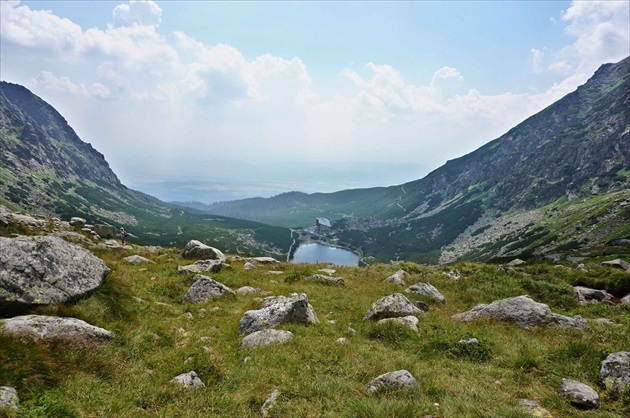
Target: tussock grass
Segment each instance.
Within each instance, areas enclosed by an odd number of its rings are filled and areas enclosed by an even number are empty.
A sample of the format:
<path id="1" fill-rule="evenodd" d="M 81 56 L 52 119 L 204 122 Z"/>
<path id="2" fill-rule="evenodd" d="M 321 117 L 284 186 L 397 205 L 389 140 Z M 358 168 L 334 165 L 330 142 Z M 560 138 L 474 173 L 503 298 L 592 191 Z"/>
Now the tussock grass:
<path id="1" fill-rule="evenodd" d="M 573 299 L 571 284 L 594 283 L 615 288 L 625 286 L 625 274 L 588 264 L 589 274 L 541 263 L 511 269 L 500 266 L 465 263 L 441 268 L 405 263 L 401 266 L 375 265 L 363 268 L 338 267 L 336 276 L 345 278 L 345 287 L 324 286 L 302 280 L 326 265 L 279 265 L 243 270 L 243 262 L 231 262 L 232 266 L 209 276 L 234 289 L 247 285 L 281 294 L 306 293 L 321 322 L 315 326 L 283 325 L 295 335 L 287 344 L 240 351 L 238 324 L 245 311 L 258 308 L 257 295 L 240 295 L 191 306 L 180 303 L 194 277 L 176 273 L 177 266 L 188 264 L 176 250 L 145 251 L 140 247 L 133 251 L 96 251 L 112 270 L 99 291 L 73 304 L 38 308 L 35 313 L 76 317 L 115 332 L 115 340 L 100 347 L 71 348 L 63 345 L 23 343 L 0 337 L 0 384 L 17 388 L 22 406 L 19 417 L 256 417 L 267 396 L 276 388 L 282 393 L 270 416 L 285 417 L 505 417 L 531 417 L 519 405 L 519 398 L 536 399 L 556 417 L 626 417 L 630 411 L 630 396 L 609 394 L 599 383 L 599 364 L 609 353 L 630 348 L 630 310 L 629 306 L 577 305 Z M 578 314 L 588 319 L 605 317 L 622 324 L 621 328 L 592 322 L 586 332 L 542 328 L 526 330 L 510 324 L 487 321 L 456 323 L 450 317 L 480 304 L 526 293 L 561 314 Z M 406 283 L 428 282 L 437 287 L 447 300 L 446 306 L 425 299 L 431 309 L 420 318 L 418 333 L 393 324 L 381 326 L 361 318 L 374 300 L 405 289 L 382 281 L 402 266 L 411 276 Z M 557 388 L 564 377 L 578 380 L 596 388 L 602 397 L 602 408 L 589 412 L 577 410 L 557 396 Z M 405 368 L 415 376 L 420 385 L 409 389 L 371 393 L 363 385 L 380 374 Z M 207 387 L 191 390 L 169 383 L 174 376 L 194 369 Z M 130 265 L 123 258 L 137 252 L 157 264 Z M 479 346 L 465 346 L 457 341 L 470 336 L 479 339 Z M 455 281 L 443 273 L 457 269 L 463 277 Z M 347 346 L 334 342 L 340 336 L 350 340 Z M 270 270 L 283 271 L 280 275 L 265 273 Z M 407 295 L 412 300 L 422 299 L 414 295 Z"/>

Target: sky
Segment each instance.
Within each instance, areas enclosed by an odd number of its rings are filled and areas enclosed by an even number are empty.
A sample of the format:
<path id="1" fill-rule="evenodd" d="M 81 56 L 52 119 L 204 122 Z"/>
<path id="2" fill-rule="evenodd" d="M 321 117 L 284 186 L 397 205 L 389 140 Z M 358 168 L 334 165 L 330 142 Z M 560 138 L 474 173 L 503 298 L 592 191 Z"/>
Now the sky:
<path id="1" fill-rule="evenodd" d="M 223 200 L 295 190 L 327 192 L 352 187 L 384 186 L 415 180 L 448 161 L 471 152 L 585 83 L 602 63 L 617 62 L 630 54 L 630 1 L 352 1 L 275 2 L 165 1 L 0 1 L 0 79 L 23 85 L 55 107 L 82 138 L 101 152 L 124 184 L 167 200 Z"/>

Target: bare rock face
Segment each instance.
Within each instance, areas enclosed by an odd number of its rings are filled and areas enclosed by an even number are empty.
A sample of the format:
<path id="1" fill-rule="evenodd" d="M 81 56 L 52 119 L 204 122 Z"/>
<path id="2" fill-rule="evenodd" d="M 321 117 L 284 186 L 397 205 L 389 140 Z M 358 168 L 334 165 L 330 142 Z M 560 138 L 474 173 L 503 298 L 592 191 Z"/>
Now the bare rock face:
<path id="1" fill-rule="evenodd" d="M 251 310 L 246 312 L 240 322 L 239 327 L 239 334 L 248 334 L 265 329 L 269 329 L 287 323 L 291 323 L 307 325 L 319 323 L 318 319 L 313 308 L 308 302 L 306 294 L 297 294 L 286 300 L 276 299 L 280 301 L 268 305 L 258 310 Z"/>
<path id="2" fill-rule="evenodd" d="M 189 289 L 183 299 L 182 303 L 189 304 L 197 304 L 216 299 L 225 295 L 232 296 L 236 296 L 235 292 L 228 287 L 214 280 L 207 276 L 201 275 L 197 275 L 193 278 L 197 280 Z"/>
<path id="3" fill-rule="evenodd" d="M 252 333 L 243 338 L 240 345 L 240 350 L 285 343 L 293 338 L 293 334 L 289 331 L 270 329 L 263 330 Z"/>
<path id="4" fill-rule="evenodd" d="M 181 385 L 185 387 L 190 388 L 204 387 L 205 385 L 201 379 L 200 379 L 195 371 L 190 372 L 181 374 L 173 378 L 170 382 Z"/>
<path id="5" fill-rule="evenodd" d="M 0 413 L 4 410 L 9 410 L 16 411 L 19 407 L 19 400 L 17 392 L 14 388 L 7 386 L 0 386 Z"/>
<path id="6" fill-rule="evenodd" d="M 416 379 L 406 370 L 400 370 L 391 372 L 381 375 L 367 383 L 366 386 L 370 391 L 375 392 L 380 390 L 395 389 L 406 387 L 413 387 L 417 385 Z"/>
<path id="7" fill-rule="evenodd" d="M 61 342 L 69 344 L 80 344 L 94 342 L 105 342 L 113 337 L 112 333 L 102 328 L 91 325 L 84 321 L 74 318 L 48 316 L 34 315 L 27 315 L 23 316 L 19 316 L 8 319 L 0 320 L 0 333 L 24 341 L 44 341 Z"/>
<path id="8" fill-rule="evenodd" d="M 373 303 L 366 313 L 363 318 L 365 320 L 379 320 L 385 318 L 405 317 L 411 315 L 422 315 L 424 312 L 407 299 L 404 295 L 397 293 L 382 298 Z"/>
<path id="9" fill-rule="evenodd" d="M 574 297 L 578 302 L 578 304 L 582 306 L 591 303 L 601 303 L 609 305 L 615 305 L 621 303 L 616 297 L 607 292 L 603 290 L 593 289 L 587 287 L 579 286 L 573 286 L 574 293 Z"/>
<path id="10" fill-rule="evenodd" d="M 204 244 L 196 240 L 192 240 L 187 243 L 182 253 L 182 257 L 186 259 L 216 260 L 221 260 L 221 262 L 225 262 L 226 258 L 224 254 L 219 250 Z"/>
<path id="11" fill-rule="evenodd" d="M 606 359 L 601 362 L 600 377 L 602 382 L 608 390 L 620 392 L 626 389 L 630 389 L 630 352 L 616 352 L 610 354 Z"/>
<path id="12" fill-rule="evenodd" d="M 30 305 L 63 303 L 86 295 L 100 287 L 105 277 L 110 271 L 104 262 L 88 251 L 77 245 L 69 243 L 61 238 L 52 236 L 31 236 L 29 237 L 7 238 L 0 237 L 0 306 L 14 304 Z"/>
<path id="13" fill-rule="evenodd" d="M 599 405 L 599 395 L 590 386 L 574 380 L 562 378 L 562 383 L 558 390 L 559 396 L 565 399 L 578 408 L 591 409 L 597 408 Z"/>
<path id="14" fill-rule="evenodd" d="M 446 303 L 444 296 L 433 286 L 429 283 L 424 283 L 420 282 L 415 284 L 411 286 L 404 291 L 407 293 L 411 293 L 430 298 L 442 304 Z"/>
<path id="15" fill-rule="evenodd" d="M 479 319 L 491 319 L 515 323 L 517 325 L 524 328 L 542 326 L 569 328 L 573 328 L 581 330 L 585 329 L 587 325 L 587 321 L 577 315 L 573 317 L 569 317 L 553 313 L 546 304 L 538 303 L 526 295 L 521 296 L 499 300 L 487 305 L 483 304 L 478 305 L 469 311 L 459 314 L 453 315 L 452 318 L 457 321 L 471 321 Z"/>

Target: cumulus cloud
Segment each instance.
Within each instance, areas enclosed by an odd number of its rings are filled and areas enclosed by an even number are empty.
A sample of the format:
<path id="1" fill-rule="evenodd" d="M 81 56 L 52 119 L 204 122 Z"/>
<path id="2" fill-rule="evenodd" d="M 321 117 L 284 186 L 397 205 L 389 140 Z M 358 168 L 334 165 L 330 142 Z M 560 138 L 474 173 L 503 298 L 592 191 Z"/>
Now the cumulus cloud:
<path id="1" fill-rule="evenodd" d="M 130 0 L 130 3 L 117 5 L 113 10 L 114 23 L 118 26 L 132 26 L 136 25 L 157 27 L 161 22 L 162 10 L 154 1 L 148 0 Z"/>
<path id="2" fill-rule="evenodd" d="M 112 96 L 109 88 L 102 84 L 97 82 L 91 84 L 87 86 L 82 83 L 75 83 L 65 76 L 57 76 L 51 72 L 42 70 L 38 76 L 30 80 L 30 84 L 41 90 L 61 95 L 68 96 L 87 97 L 91 96 L 102 99 L 108 99 Z"/>

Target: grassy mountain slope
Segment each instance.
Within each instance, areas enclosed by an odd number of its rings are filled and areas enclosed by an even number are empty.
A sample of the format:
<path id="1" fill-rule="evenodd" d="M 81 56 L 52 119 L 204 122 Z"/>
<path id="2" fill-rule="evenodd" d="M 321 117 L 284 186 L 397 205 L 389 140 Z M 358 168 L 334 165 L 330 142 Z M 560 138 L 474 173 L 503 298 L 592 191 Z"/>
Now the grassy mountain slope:
<path id="1" fill-rule="evenodd" d="M 605 288 L 620 296 L 630 291 L 628 274 L 598 265 L 612 256 L 594 256 L 585 261 L 588 272 L 577 270 L 569 263 L 536 262 L 508 270 L 502 266 L 460 263 L 450 267 L 430 267 L 406 263 L 399 266 L 375 265 L 365 268 L 339 268 L 337 275 L 346 279 L 346 287 L 324 286 L 302 280 L 324 266 L 281 264 L 272 268 L 283 273 L 266 276 L 267 266 L 245 271 L 242 261 L 230 260 L 231 266 L 212 277 L 234 289 L 248 284 L 281 295 L 304 291 L 322 323 L 308 327 L 289 325 L 281 327 L 294 333 L 294 339 L 283 345 L 241 351 L 237 325 L 246 310 L 257 308 L 256 295 L 239 295 L 194 306 L 180 303 L 194 277 L 175 273 L 178 265 L 190 263 L 181 258 L 179 248 L 152 252 L 138 246 L 131 251 L 94 250 L 112 270 L 100 290 L 75 304 L 36 308 L 33 313 L 76 317 L 115 332 L 115 339 L 105 346 L 68 349 L 67 345 L 24 343 L 0 336 L 0 384 L 17 388 L 21 401 L 20 417 L 64 416 L 169 417 L 256 417 L 272 389 L 281 393 L 269 416 L 286 417 L 473 417 L 534 417 L 519 405 L 519 399 L 535 399 L 556 418 L 581 417 L 621 418 L 630 413 L 630 393 L 618 395 L 606 391 L 599 381 L 600 362 L 611 352 L 626 350 L 630 343 L 630 306 L 576 305 L 570 285 L 587 285 Z M 523 329 L 511 324 L 488 321 L 456 323 L 450 317 L 485 302 L 525 294 L 565 315 L 578 314 L 589 320 L 589 329 L 582 331 L 551 329 Z M 361 318 L 374 300 L 401 290 L 396 286 L 382 281 L 400 267 L 411 273 L 409 283 L 430 282 L 447 298 L 446 306 L 429 302 L 430 310 L 420 318 L 418 333 L 396 326 L 380 326 Z M 596 389 L 603 400 L 600 408 L 591 412 L 578 410 L 556 395 L 562 378 L 576 379 Z M 363 385 L 380 374 L 399 369 L 409 370 L 420 383 L 416 388 L 371 394 Z M 168 382 L 173 376 L 195 370 L 207 387 L 186 390 Z M 122 258 L 139 253 L 156 263 L 132 266 Z M 477 337 L 479 346 L 467 346 L 457 342 L 464 337 Z M 463 278 L 454 281 L 444 274 L 455 268 Z M 593 320 L 604 317 L 623 326 L 608 325 Z M 340 336 L 350 340 L 347 346 L 335 342 Z"/>
<path id="2" fill-rule="evenodd" d="M 2 148 L 0 155 L 0 201 L 30 212 L 57 216 L 67 221 L 73 216 L 83 217 L 90 223 L 107 223 L 118 227 L 123 226 L 141 242 L 162 245 L 184 245 L 189 239 L 199 239 L 209 244 L 227 248 L 231 251 L 264 254 L 274 252 L 278 255 L 286 253 L 292 242 L 289 230 L 253 222 L 200 214 L 172 207 L 148 195 L 129 189 L 122 185 L 101 154 L 82 141 L 56 110 L 22 86 L 0 82 L 0 141 Z"/>
<path id="3" fill-rule="evenodd" d="M 478 221 L 494 217 L 504 218 L 532 211 L 531 218 L 546 205 L 585 200 L 610 195 L 623 201 L 628 195 L 616 193 L 630 188 L 630 57 L 618 63 L 603 65 L 585 85 L 520 124 L 499 138 L 465 156 L 448 162 L 422 179 L 398 186 L 383 188 L 350 190 L 329 194 L 288 193 L 269 199 L 252 199 L 214 204 L 209 207 L 209 212 L 288 226 L 309 225 L 317 215 L 337 221 L 333 226 L 338 238 L 383 261 L 398 257 L 420 261 L 437 261 L 443 249 Z M 619 211 L 616 223 L 621 227 L 627 219 L 628 211 Z M 624 230 L 613 231 L 609 229 L 609 237 L 622 236 Z M 521 236 L 533 231 L 525 228 L 516 235 Z M 527 251 L 532 249 L 526 246 L 515 250 Z M 546 235 L 554 235 L 550 228 Z"/>

